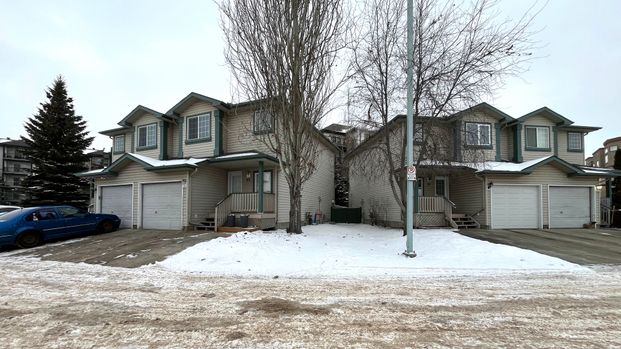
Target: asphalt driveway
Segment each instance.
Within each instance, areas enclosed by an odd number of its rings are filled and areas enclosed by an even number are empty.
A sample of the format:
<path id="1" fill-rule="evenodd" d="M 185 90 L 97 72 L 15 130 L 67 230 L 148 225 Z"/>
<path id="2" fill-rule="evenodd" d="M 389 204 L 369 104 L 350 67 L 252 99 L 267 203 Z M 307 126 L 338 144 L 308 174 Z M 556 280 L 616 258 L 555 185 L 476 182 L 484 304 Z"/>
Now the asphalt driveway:
<path id="1" fill-rule="evenodd" d="M 502 230 L 491 230 L 469 229 L 458 232 L 463 235 L 478 239 L 532 250 L 537 252 L 556 257 L 575 263 L 583 265 L 604 264 L 621 264 L 621 230 L 615 229 L 561 229 L 539 230 L 522 229 Z"/>
<path id="2" fill-rule="evenodd" d="M 95 235 L 46 244 L 35 248 L 9 251 L 1 254 L 8 254 L 18 256 L 28 256 L 37 257 L 43 260 L 63 261 L 104 265 L 119 267 L 134 268 L 160 261 L 198 243 L 220 237 L 225 237 L 231 234 L 227 234 L 199 231 L 171 231 L 149 230 L 136 230 L 124 229 L 112 233 Z"/>

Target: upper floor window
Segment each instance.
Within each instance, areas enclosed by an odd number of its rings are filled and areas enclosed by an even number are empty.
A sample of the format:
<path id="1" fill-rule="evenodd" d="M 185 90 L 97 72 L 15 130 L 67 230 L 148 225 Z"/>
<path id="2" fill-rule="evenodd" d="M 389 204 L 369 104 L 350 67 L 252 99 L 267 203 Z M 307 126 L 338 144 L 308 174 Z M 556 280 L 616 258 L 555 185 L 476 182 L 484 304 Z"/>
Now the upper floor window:
<path id="1" fill-rule="evenodd" d="M 582 133 L 578 132 L 569 132 L 567 133 L 568 141 L 568 150 L 573 151 L 581 151 L 583 150 L 582 141 Z"/>
<path id="2" fill-rule="evenodd" d="M 200 115 L 192 116 L 187 118 L 187 134 L 186 136 L 188 141 L 210 140 L 211 136 L 211 112 Z"/>
<path id="3" fill-rule="evenodd" d="M 113 142 L 113 153 L 118 154 L 116 153 L 121 153 L 125 152 L 125 135 L 118 135 L 114 137 Z"/>
<path id="4" fill-rule="evenodd" d="M 156 124 L 151 124 L 147 125 L 138 127 L 137 148 L 149 148 L 157 146 L 157 131 Z"/>
<path id="5" fill-rule="evenodd" d="M 484 123 L 465 123 L 466 137 L 466 145 L 481 146 L 491 146 L 491 125 Z"/>
<path id="6" fill-rule="evenodd" d="M 272 114 L 266 111 L 255 111 L 253 115 L 253 132 L 256 134 L 260 134 L 269 133 L 273 132 L 274 124 L 274 119 Z"/>
<path id="7" fill-rule="evenodd" d="M 613 145 L 609 147 L 610 152 L 613 153 L 617 151 L 618 147 L 617 145 Z"/>
<path id="8" fill-rule="evenodd" d="M 542 127 L 528 126 L 525 128 L 526 136 L 526 148 L 545 149 L 550 149 L 550 131 L 549 127 Z"/>
<path id="9" fill-rule="evenodd" d="M 422 144 L 424 139 L 423 128 L 423 126 L 419 124 L 415 127 L 413 138 L 415 144 Z"/>

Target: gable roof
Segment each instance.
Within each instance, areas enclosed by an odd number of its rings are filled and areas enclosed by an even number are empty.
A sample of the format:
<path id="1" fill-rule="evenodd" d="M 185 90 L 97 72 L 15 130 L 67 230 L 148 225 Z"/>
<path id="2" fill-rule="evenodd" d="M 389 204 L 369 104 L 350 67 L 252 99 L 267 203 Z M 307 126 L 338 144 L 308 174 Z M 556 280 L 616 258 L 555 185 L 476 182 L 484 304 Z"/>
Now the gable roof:
<path id="1" fill-rule="evenodd" d="M 522 116 L 515 120 L 518 123 L 522 123 L 531 117 L 538 115 L 542 115 L 552 120 L 556 120 L 557 125 L 568 126 L 574 123 L 568 119 L 549 108 L 544 106 L 544 107 L 538 109 Z"/>
<path id="2" fill-rule="evenodd" d="M 489 115 L 501 121 L 510 122 L 515 120 L 514 118 L 491 105 L 485 102 L 483 102 L 478 104 L 458 112 L 449 116 L 448 119 L 458 118 L 466 114 L 478 111 L 487 111 Z"/>
<path id="3" fill-rule="evenodd" d="M 127 163 L 134 162 L 140 164 L 146 171 L 153 171 L 173 169 L 184 168 L 192 169 L 198 167 L 199 164 L 207 160 L 206 158 L 172 159 L 174 160 L 159 160 L 133 153 L 125 153 L 106 168 L 78 173 L 77 176 L 84 177 L 92 177 L 113 176 L 117 174 L 117 170 Z"/>
<path id="4" fill-rule="evenodd" d="M 138 105 L 126 116 L 118 123 L 121 126 L 132 126 L 132 121 L 133 123 L 134 118 L 143 113 L 149 114 L 155 116 L 155 117 L 164 121 L 170 122 L 172 120 L 168 116 L 149 108 L 145 107 L 141 105 Z"/>
<path id="5" fill-rule="evenodd" d="M 230 105 L 220 100 L 215 99 L 210 97 L 199 94 L 195 92 L 191 92 L 185 97 L 165 113 L 168 115 L 175 115 L 179 114 L 179 110 L 180 110 L 186 107 L 191 103 L 196 100 L 206 102 L 211 104 L 215 107 L 221 110 L 226 111 L 230 109 Z"/>

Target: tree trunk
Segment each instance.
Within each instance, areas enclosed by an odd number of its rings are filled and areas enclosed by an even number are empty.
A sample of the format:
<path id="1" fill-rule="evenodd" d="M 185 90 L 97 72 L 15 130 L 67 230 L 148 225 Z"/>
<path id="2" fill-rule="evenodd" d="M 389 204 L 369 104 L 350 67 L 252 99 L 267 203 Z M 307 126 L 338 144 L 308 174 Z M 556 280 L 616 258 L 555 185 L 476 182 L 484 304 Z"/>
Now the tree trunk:
<path id="1" fill-rule="evenodd" d="M 299 234 L 303 232 L 301 228 L 302 224 L 301 199 L 301 191 L 297 183 L 289 187 L 291 189 L 289 191 L 290 197 L 289 225 L 287 229 L 288 233 L 292 233 Z"/>

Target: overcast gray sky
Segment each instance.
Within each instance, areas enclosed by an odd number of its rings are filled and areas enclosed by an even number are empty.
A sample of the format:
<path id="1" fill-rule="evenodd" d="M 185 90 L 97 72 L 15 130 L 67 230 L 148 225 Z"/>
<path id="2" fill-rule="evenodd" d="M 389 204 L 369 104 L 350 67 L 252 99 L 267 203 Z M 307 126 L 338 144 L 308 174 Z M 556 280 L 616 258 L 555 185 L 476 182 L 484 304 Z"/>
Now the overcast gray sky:
<path id="1" fill-rule="evenodd" d="M 111 147 L 110 140 L 96 132 L 116 127 L 117 123 L 139 103 L 163 113 L 191 91 L 226 101 L 231 100 L 230 75 L 224 63 L 222 38 L 217 7 L 212 1 L 103 0 L 99 1 L 16 1 L 0 0 L 0 137 L 16 138 L 24 133 L 23 125 L 45 99 L 44 91 L 60 73 L 66 78 L 70 96 L 74 97 L 76 113 L 84 116 L 93 135 L 98 135 L 93 145 L 97 148 Z M 530 70 L 518 78 L 512 78 L 490 103 L 514 117 L 518 117 L 543 106 L 549 107 L 580 125 L 599 126 L 604 128 L 585 137 L 586 154 L 593 153 L 605 139 L 621 135 L 621 124 L 619 116 L 621 69 L 621 0 L 551 0 L 536 19 L 534 26 L 542 31 L 535 37 L 543 46 L 536 54 L 541 58 L 530 64 Z M 505 0 L 501 4 L 502 16 L 510 18 L 518 16 L 529 6 L 529 2 Z"/>

